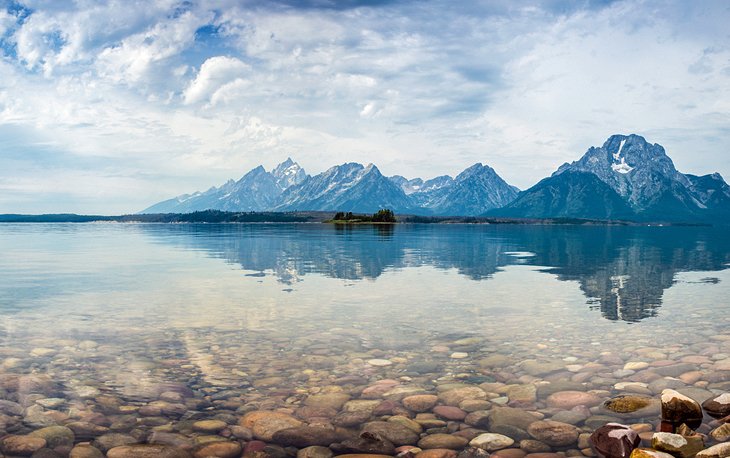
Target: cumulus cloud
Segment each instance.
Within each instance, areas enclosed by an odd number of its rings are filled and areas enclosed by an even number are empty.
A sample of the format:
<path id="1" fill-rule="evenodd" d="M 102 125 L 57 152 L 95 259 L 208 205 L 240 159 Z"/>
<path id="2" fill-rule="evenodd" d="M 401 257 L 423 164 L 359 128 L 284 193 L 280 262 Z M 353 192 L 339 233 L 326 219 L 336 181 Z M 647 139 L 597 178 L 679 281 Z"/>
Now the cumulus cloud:
<path id="1" fill-rule="evenodd" d="M 206 60 L 201 66 L 197 75 L 185 90 L 183 94 L 184 100 L 186 104 L 191 104 L 210 99 L 214 95 L 218 98 L 224 98 L 226 92 L 240 88 L 245 85 L 245 80 L 244 76 L 250 68 L 247 64 L 237 58 L 224 56 L 214 56 Z"/>

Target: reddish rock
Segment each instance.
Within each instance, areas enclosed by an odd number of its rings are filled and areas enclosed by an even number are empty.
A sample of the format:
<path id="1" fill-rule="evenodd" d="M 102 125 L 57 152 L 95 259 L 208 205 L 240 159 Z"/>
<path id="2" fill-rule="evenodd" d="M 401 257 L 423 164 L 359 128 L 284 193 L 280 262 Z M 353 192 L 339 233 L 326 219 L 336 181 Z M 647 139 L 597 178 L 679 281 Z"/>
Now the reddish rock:
<path id="1" fill-rule="evenodd" d="M 602 456 L 608 458 L 629 458 L 633 450 L 640 445 L 641 440 L 637 432 L 625 425 L 614 423 L 609 423 L 599 428 L 590 436 L 590 442 L 594 450 Z"/>
<path id="2" fill-rule="evenodd" d="M 437 406 L 433 408 L 433 413 L 442 418 L 447 420 L 458 421 L 464 420 L 468 413 L 457 407 L 451 406 Z"/>

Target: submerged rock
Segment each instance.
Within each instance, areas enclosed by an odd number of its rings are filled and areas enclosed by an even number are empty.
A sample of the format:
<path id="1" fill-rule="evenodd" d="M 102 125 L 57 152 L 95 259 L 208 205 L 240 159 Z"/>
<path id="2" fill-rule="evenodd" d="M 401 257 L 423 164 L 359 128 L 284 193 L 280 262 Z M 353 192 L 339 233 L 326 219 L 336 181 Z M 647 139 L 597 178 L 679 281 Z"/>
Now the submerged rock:
<path id="1" fill-rule="evenodd" d="M 607 411 L 618 414 L 623 417 L 632 418 L 651 417 L 659 414 L 661 410 L 661 402 L 654 398 L 636 395 L 620 395 L 605 401 L 602 406 Z"/>
<path id="2" fill-rule="evenodd" d="M 483 433 L 473 439 L 469 443 L 470 446 L 489 451 L 494 451 L 506 448 L 514 444 L 514 440 L 511 438 L 500 434 L 490 433 Z"/>
<path id="3" fill-rule="evenodd" d="M 579 430 L 574 426 L 569 424 L 549 420 L 545 421 L 538 421 L 529 425 L 527 432 L 534 438 L 549 445 L 556 447 L 561 447 L 571 445 L 577 441 L 579 434 Z"/>

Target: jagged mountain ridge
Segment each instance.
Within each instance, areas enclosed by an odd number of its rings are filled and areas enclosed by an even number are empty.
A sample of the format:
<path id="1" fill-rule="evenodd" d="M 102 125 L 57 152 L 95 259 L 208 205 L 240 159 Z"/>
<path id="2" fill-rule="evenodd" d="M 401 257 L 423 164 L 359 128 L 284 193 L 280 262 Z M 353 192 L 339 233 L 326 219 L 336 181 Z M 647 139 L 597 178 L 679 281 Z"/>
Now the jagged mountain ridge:
<path id="1" fill-rule="evenodd" d="M 347 163 L 333 167 L 315 176 L 310 176 L 295 162 L 289 158 L 268 173 L 262 166 L 257 167 L 237 181 L 230 180 L 219 188 L 213 187 L 207 191 L 184 195 L 158 203 L 140 213 L 158 213 L 187 212 L 211 209 L 233 211 L 290 211 L 297 210 L 374 212 L 382 208 L 389 208 L 396 212 L 424 215 L 476 216 L 507 203 L 517 195 L 518 190 L 501 179 L 492 168 L 479 163 L 465 170 L 454 179 L 446 175 L 427 180 L 417 178 L 410 180 L 400 176 L 385 177 L 374 164 Z"/>
<path id="2" fill-rule="evenodd" d="M 600 147 L 592 147 L 577 161 L 564 164 L 555 172 L 518 196 L 514 201 L 504 207 L 490 212 L 493 216 L 539 218 L 552 218 L 556 217 L 648 221 L 686 222 L 699 221 L 707 222 L 730 217 L 730 188 L 719 174 L 702 176 L 686 175 L 678 171 L 662 146 L 657 144 L 649 144 L 641 135 L 613 135 Z"/>

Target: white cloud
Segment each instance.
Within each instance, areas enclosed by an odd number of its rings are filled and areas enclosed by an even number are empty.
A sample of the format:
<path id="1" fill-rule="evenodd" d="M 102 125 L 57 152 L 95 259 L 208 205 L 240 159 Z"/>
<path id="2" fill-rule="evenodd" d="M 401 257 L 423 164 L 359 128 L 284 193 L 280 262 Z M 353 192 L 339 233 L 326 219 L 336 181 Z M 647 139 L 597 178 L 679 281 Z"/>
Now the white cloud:
<path id="1" fill-rule="evenodd" d="M 216 56 L 208 59 L 203 63 L 196 77 L 185 90 L 183 96 L 186 104 L 190 104 L 208 100 L 213 94 L 219 99 L 225 98 L 225 92 L 243 87 L 245 84 L 245 79 L 241 77 L 246 74 L 250 68 L 247 64 L 236 58 L 224 56 Z"/>

